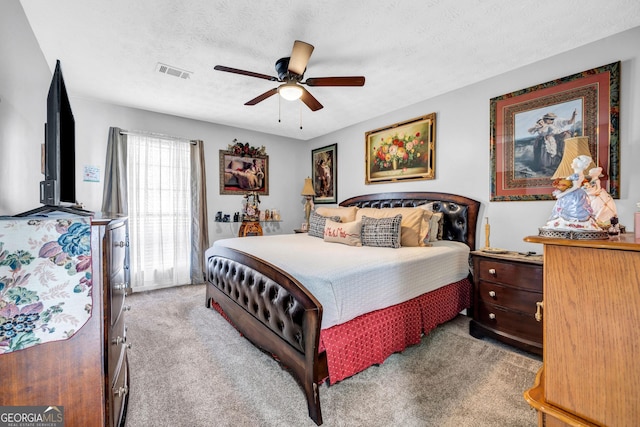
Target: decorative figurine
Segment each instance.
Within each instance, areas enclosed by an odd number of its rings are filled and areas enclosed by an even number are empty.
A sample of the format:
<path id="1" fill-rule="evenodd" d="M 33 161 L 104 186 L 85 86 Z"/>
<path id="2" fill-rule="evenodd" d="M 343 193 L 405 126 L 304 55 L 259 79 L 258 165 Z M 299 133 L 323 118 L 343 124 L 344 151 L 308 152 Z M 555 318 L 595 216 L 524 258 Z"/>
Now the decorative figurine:
<path id="1" fill-rule="evenodd" d="M 617 211 L 615 203 L 609 193 L 601 187 L 600 178 L 602 171 L 601 167 L 593 168 L 589 171 L 589 180 L 583 186 L 588 195 L 595 219 L 599 226 L 604 229 L 609 229 L 614 223 L 617 224 Z"/>
<path id="2" fill-rule="evenodd" d="M 571 166 L 574 173 L 566 177 L 561 177 L 554 180 L 553 185 L 556 189 L 552 193 L 556 199 L 551 215 L 546 224 L 540 230 L 540 235 L 550 237 L 562 237 L 576 239 L 607 239 L 609 234 L 597 225 L 589 197 L 583 186 L 587 182 L 591 181 L 585 179 L 584 171 L 592 162 L 591 156 L 580 155 L 573 159 Z"/>

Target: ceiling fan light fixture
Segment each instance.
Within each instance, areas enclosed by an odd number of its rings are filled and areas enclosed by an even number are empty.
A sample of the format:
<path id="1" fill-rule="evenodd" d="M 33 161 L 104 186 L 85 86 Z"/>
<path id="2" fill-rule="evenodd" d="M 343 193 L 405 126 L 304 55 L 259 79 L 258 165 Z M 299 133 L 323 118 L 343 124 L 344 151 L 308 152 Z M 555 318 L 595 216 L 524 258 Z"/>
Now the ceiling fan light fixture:
<path id="1" fill-rule="evenodd" d="M 303 93 L 303 89 L 295 83 L 285 83 L 279 87 L 278 91 L 281 97 L 289 101 L 294 101 L 300 99 Z"/>

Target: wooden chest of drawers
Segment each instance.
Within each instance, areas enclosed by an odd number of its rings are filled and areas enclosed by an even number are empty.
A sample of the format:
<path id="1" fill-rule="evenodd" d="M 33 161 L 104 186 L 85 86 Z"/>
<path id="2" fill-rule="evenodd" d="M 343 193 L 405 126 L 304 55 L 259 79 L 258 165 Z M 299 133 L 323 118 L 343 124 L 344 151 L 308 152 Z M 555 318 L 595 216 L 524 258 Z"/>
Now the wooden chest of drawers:
<path id="1" fill-rule="evenodd" d="M 542 354 L 542 323 L 536 320 L 537 303 L 542 301 L 543 266 L 541 256 L 525 256 L 512 252 L 501 254 L 493 254 L 475 250 L 472 255 L 474 283 L 473 312 L 470 324 L 470 334 L 478 339 L 487 336 L 536 354 Z"/>
<path id="2" fill-rule="evenodd" d="M 64 424 L 70 426 L 113 427 L 124 426 L 128 399 L 129 383 L 125 315 L 125 294 L 129 283 L 127 219 L 96 216 L 91 221 L 92 316 L 74 336 L 66 340 L 57 341 L 6 354 L 0 355 L 0 406 L 39 406 L 56 405 L 64 407 Z"/>

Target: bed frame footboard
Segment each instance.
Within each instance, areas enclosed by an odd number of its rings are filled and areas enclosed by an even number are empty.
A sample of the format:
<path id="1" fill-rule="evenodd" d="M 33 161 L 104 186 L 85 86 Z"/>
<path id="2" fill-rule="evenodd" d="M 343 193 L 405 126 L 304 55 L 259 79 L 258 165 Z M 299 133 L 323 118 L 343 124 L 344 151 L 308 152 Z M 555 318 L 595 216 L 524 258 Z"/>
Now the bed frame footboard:
<path id="1" fill-rule="evenodd" d="M 273 355 L 290 371 L 303 388 L 307 400 L 309 415 L 318 426 L 322 423 L 318 384 L 328 376 L 326 360 L 318 354 L 320 331 L 322 316 L 322 306 L 312 294 L 299 282 L 285 272 L 270 264 L 243 252 L 221 247 L 212 247 L 206 252 L 207 266 L 207 278 L 206 305 L 211 308 L 213 302 L 217 303 L 236 328 L 257 347 Z"/>

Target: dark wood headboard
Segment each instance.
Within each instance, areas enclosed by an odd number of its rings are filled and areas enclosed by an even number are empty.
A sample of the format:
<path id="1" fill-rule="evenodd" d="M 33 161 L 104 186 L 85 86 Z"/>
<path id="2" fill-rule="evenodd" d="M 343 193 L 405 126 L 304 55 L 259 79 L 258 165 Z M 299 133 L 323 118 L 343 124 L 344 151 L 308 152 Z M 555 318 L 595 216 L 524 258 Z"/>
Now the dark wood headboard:
<path id="1" fill-rule="evenodd" d="M 444 213 L 444 224 L 443 239 L 462 242 L 467 244 L 471 250 L 475 250 L 476 231 L 480 202 L 460 195 L 434 192 L 396 192 L 394 193 L 380 193 L 357 196 L 342 201 L 339 205 L 344 207 L 355 206 L 362 208 L 366 207 L 379 208 L 406 207 L 414 207 L 433 202 L 433 211 Z"/>

